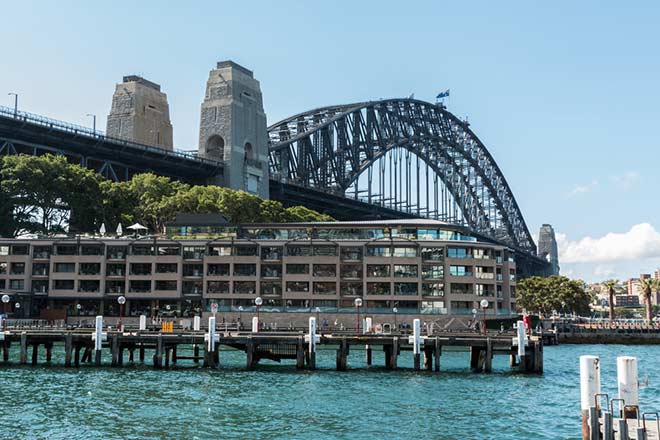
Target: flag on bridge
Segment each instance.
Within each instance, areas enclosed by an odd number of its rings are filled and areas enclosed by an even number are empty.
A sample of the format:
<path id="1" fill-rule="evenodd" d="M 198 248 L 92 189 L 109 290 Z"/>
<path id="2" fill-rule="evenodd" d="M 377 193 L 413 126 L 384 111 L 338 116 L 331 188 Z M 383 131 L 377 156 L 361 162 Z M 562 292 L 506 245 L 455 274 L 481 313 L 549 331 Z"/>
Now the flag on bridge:
<path id="1" fill-rule="evenodd" d="M 436 99 L 440 99 L 444 98 L 449 97 L 450 91 L 451 90 L 447 89 L 445 90 L 440 92 L 436 97 Z"/>

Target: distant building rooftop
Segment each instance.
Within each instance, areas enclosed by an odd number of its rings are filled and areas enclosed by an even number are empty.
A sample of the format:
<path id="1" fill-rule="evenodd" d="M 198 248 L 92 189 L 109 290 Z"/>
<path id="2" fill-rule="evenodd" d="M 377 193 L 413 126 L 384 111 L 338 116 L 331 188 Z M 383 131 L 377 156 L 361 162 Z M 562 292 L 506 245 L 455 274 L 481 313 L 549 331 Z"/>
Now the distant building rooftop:
<path id="1" fill-rule="evenodd" d="M 218 70 L 219 68 L 232 67 L 238 70 L 251 77 L 253 77 L 253 71 L 250 70 L 230 60 L 227 60 L 223 61 L 218 61 L 217 66 Z"/>
<path id="2" fill-rule="evenodd" d="M 145 79 L 140 76 L 134 75 L 123 76 L 123 81 L 124 83 L 131 82 L 136 82 L 158 91 L 162 90 L 161 89 L 160 85 Z"/>

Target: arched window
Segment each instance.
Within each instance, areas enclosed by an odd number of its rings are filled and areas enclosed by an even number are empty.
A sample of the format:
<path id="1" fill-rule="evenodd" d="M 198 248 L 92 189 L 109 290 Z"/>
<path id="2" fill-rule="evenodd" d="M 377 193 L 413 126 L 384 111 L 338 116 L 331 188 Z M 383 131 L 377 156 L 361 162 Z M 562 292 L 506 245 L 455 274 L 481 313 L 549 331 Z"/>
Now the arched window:
<path id="1" fill-rule="evenodd" d="M 213 135 L 208 139 L 206 147 L 206 154 L 209 156 L 213 156 L 221 158 L 223 157 L 224 149 L 224 144 L 225 144 L 224 140 L 221 136 L 217 135 Z"/>
<path id="2" fill-rule="evenodd" d="M 254 154 L 252 144 L 249 142 L 247 142 L 244 147 L 245 154 L 245 158 L 246 160 L 250 160 L 254 159 Z"/>

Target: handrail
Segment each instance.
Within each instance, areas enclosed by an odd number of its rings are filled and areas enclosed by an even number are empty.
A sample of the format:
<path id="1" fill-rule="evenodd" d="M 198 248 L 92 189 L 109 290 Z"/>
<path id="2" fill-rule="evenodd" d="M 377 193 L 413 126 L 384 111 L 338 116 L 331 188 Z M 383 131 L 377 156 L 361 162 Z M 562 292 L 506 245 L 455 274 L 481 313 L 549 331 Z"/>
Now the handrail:
<path id="1" fill-rule="evenodd" d="M 4 106 L 0 106 L 0 116 L 23 121 L 75 134 L 81 134 L 86 136 L 119 144 L 167 156 L 174 156 L 188 160 L 215 166 L 221 166 L 220 162 L 210 159 L 200 157 L 193 154 L 175 150 L 169 150 L 162 148 L 107 135 L 103 132 L 99 130 L 94 130 L 87 127 L 58 120 L 36 114 L 23 111 L 15 111 L 14 109 Z"/>

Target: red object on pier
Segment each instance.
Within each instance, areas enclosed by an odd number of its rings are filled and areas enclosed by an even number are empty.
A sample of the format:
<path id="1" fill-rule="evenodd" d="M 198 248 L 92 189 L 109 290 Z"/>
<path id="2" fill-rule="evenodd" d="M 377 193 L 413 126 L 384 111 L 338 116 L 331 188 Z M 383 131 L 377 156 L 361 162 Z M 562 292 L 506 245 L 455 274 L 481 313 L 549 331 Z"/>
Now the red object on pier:
<path id="1" fill-rule="evenodd" d="M 527 331 L 528 334 L 531 330 L 532 323 L 530 315 L 524 315 L 523 318 L 523 323 L 526 331 Z"/>

